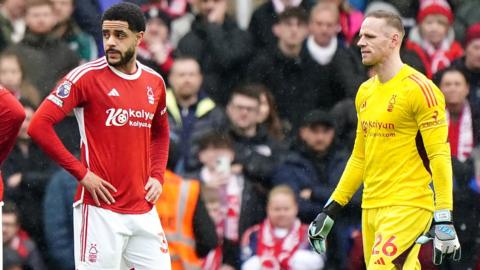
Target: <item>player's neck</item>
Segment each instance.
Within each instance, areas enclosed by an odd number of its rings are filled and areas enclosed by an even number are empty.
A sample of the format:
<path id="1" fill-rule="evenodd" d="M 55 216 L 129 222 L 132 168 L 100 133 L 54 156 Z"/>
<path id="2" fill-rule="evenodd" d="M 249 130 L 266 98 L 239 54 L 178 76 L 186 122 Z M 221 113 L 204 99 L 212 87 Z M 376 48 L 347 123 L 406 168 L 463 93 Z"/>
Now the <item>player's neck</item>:
<path id="1" fill-rule="evenodd" d="M 381 83 L 384 83 L 388 81 L 394 77 L 400 71 L 404 64 L 401 60 L 399 55 L 395 55 L 378 64 L 374 66 L 374 69 Z"/>

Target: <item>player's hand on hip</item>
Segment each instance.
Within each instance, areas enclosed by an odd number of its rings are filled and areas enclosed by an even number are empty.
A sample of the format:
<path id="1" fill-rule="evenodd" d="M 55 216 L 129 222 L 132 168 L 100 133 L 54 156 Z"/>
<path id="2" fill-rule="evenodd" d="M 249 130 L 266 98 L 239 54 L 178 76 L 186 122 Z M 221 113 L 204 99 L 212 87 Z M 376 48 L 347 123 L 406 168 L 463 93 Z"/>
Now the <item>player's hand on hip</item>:
<path id="1" fill-rule="evenodd" d="M 416 243 L 420 244 L 424 244 L 432 240 L 433 240 L 433 263 L 436 265 L 440 265 L 446 258 L 450 258 L 454 261 L 459 261 L 461 257 L 461 249 L 459 241 L 452 221 L 451 212 L 448 210 L 437 210 L 434 214 L 434 221 L 430 230 L 426 234 L 421 236 L 417 239 Z"/>
<path id="2" fill-rule="evenodd" d="M 162 185 L 159 180 L 155 179 L 157 178 L 150 177 L 147 182 L 145 186 L 145 190 L 147 190 L 147 195 L 146 193 L 145 199 L 149 202 L 153 204 L 157 203 L 156 202 L 159 198 L 161 194 L 163 189 Z"/>
<path id="3" fill-rule="evenodd" d="M 335 217 L 339 213 L 342 208 L 342 206 L 333 200 L 329 200 L 325 206 L 320 214 L 318 214 L 314 221 L 313 220 L 309 226 L 308 232 L 309 240 L 310 244 L 317 253 L 324 253 L 326 250 L 326 239 L 330 231 L 333 226 Z"/>
<path id="4" fill-rule="evenodd" d="M 100 200 L 110 205 L 110 204 L 115 203 L 115 201 L 110 191 L 116 192 L 117 191 L 115 187 L 89 170 L 88 171 L 84 178 L 80 182 L 81 185 L 84 186 L 91 195 L 96 205 L 100 206 L 101 203 Z"/>

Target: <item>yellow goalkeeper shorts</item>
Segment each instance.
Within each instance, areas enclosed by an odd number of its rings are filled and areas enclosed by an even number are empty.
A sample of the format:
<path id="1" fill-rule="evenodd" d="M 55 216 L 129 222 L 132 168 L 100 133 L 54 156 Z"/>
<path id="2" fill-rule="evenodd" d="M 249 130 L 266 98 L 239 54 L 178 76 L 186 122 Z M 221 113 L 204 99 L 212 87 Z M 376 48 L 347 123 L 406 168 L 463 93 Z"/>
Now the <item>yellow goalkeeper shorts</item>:
<path id="1" fill-rule="evenodd" d="M 418 260 L 420 245 L 414 243 L 417 238 L 429 230 L 433 215 L 431 211 L 420 208 L 408 206 L 391 206 L 382 208 L 362 209 L 362 222 L 363 248 L 366 265 L 368 270 L 375 270 L 380 269 L 384 270 L 399 269 L 411 270 L 422 269 Z"/>

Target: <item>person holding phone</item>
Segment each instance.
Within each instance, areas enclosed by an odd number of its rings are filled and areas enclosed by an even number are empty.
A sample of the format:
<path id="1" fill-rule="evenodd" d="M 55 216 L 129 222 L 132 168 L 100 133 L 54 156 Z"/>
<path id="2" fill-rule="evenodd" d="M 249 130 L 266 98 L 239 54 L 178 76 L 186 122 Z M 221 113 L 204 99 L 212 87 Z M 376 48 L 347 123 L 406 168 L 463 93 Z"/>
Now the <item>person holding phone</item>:
<path id="1" fill-rule="evenodd" d="M 231 138 L 224 134 L 216 133 L 209 133 L 201 137 L 199 144 L 199 150 L 198 157 L 199 161 L 202 165 L 201 169 L 197 172 L 192 177 L 200 180 L 206 188 L 219 195 L 220 209 L 216 222 L 217 231 L 220 242 L 220 247 L 213 251 L 207 257 L 205 261 L 213 263 L 210 265 L 205 265 L 203 269 L 220 269 L 224 270 L 231 269 L 238 269 L 239 257 L 239 248 L 240 236 L 244 233 L 246 229 L 262 221 L 265 216 L 265 196 L 257 189 L 252 180 L 242 173 L 241 165 L 234 163 L 235 159 L 235 152 Z"/>

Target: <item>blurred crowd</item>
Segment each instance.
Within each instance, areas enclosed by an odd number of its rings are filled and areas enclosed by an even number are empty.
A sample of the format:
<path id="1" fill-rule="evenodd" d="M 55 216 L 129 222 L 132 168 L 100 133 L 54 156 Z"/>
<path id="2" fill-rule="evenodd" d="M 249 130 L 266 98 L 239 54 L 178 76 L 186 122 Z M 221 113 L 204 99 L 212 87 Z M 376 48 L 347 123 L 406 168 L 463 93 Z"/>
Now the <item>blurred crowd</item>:
<path id="1" fill-rule="evenodd" d="M 460 264 L 435 267 L 431 262 L 431 247 L 422 248 L 420 257 L 423 269 L 480 269 L 480 119 L 480 0 L 272 0 L 256 1 L 248 29 L 239 28 L 235 16 L 235 0 L 131 0 L 142 7 L 147 21 L 147 30 L 138 51 L 138 60 L 162 74 L 166 82 L 170 135 L 170 153 L 163 194 L 156 206 L 169 242 L 174 269 L 233 270 L 279 269 L 306 270 L 335 269 L 364 269 L 360 225 L 361 189 L 338 218 L 328 241 L 327 253 L 320 255 L 310 249 L 306 235 L 307 225 L 325 204 L 340 178 L 353 146 L 356 124 L 354 98 L 359 85 L 375 73 L 363 65 L 356 42 L 364 13 L 381 9 L 401 15 L 407 31 L 401 52 L 402 60 L 431 78 L 445 95 L 454 177 L 454 218 L 463 250 Z M 119 0 L 2 0 L 0 7 L 0 82 L 17 96 L 25 108 L 26 117 L 13 151 L 2 167 L 5 183 L 5 203 L 3 214 L 4 269 L 49 269 L 74 270 L 72 211 L 73 196 L 77 183 L 73 177 L 54 164 L 31 140 L 26 132 L 32 115 L 39 104 L 70 69 L 103 55 L 101 16 L 104 10 Z M 69 116 L 55 128 L 69 150 L 79 156 L 79 134 L 74 116 Z"/>

